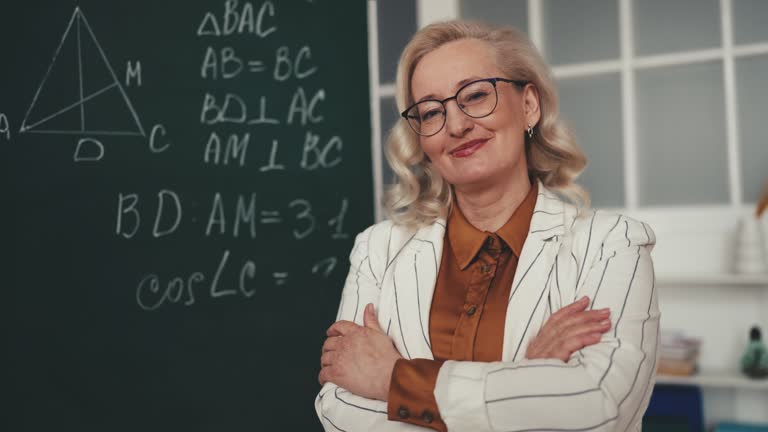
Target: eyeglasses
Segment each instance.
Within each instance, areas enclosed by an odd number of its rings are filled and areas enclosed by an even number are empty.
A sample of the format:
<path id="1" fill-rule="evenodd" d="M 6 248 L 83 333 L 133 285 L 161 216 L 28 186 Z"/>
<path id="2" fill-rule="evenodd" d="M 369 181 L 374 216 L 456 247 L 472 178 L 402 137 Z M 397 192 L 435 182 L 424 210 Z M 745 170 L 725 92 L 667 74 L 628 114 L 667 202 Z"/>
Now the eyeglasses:
<path id="1" fill-rule="evenodd" d="M 477 80 L 468 83 L 461 87 L 454 96 L 442 100 L 432 99 L 423 100 L 414 104 L 400 114 L 407 120 L 411 128 L 419 135 L 428 137 L 437 134 L 446 125 L 446 102 L 455 99 L 459 108 L 463 113 L 472 118 L 482 118 L 491 114 L 495 109 L 498 103 L 497 82 L 512 83 L 522 89 L 527 83 L 526 81 L 514 80 L 497 77 Z"/>

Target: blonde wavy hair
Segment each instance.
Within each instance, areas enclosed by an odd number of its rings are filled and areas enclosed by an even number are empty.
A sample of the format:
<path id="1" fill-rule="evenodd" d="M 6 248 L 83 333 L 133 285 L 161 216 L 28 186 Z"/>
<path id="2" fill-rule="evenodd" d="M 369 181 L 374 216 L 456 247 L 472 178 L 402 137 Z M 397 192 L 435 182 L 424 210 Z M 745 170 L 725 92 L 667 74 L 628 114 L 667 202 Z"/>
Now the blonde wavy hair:
<path id="1" fill-rule="evenodd" d="M 539 90 L 541 119 L 534 129 L 533 139 L 526 137 L 526 157 L 530 177 L 541 181 L 544 186 L 580 207 L 589 207 L 590 201 L 588 192 L 573 182 L 586 165 L 586 157 L 567 128 L 559 118 L 558 100 L 549 68 L 535 47 L 525 34 L 511 27 L 496 27 L 476 22 L 458 20 L 432 24 L 418 31 L 404 49 L 399 61 L 396 82 L 396 101 L 400 113 L 413 103 L 410 86 L 412 75 L 417 64 L 425 55 L 449 42 L 469 38 L 485 41 L 494 49 L 496 63 L 505 78 L 530 82 Z M 416 227 L 431 224 L 437 219 L 446 217 L 452 201 L 452 187 L 441 176 L 422 151 L 417 134 L 411 128 L 401 116 L 388 135 L 386 146 L 386 157 L 397 179 L 385 193 L 384 206 L 390 218 L 397 224 Z"/>

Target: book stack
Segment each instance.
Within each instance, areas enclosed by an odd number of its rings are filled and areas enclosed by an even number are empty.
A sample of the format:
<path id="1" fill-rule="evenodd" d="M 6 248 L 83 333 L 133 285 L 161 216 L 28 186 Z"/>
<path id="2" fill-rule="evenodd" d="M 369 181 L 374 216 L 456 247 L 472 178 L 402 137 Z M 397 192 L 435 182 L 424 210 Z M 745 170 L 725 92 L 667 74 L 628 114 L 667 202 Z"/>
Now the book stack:
<path id="1" fill-rule="evenodd" d="M 661 375 L 689 376 L 694 374 L 697 370 L 697 366 L 700 347 L 700 340 L 685 336 L 683 332 L 679 331 L 662 331 L 661 335 L 660 356 L 657 373 Z"/>

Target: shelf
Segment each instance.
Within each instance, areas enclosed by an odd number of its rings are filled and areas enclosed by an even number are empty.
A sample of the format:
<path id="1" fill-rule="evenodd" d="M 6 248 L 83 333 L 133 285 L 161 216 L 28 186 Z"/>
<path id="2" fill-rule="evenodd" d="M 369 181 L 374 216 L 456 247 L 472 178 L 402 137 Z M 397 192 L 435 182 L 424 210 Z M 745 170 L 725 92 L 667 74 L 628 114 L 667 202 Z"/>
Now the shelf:
<path id="1" fill-rule="evenodd" d="M 661 276 L 657 277 L 656 284 L 659 286 L 732 286 L 755 287 L 764 287 L 768 288 L 768 274 L 746 275 L 732 274 L 724 273 L 722 274 L 709 274 L 692 275 L 688 276 L 684 275 L 677 275 Z"/>
<path id="2" fill-rule="evenodd" d="M 690 377 L 661 375 L 657 375 L 656 384 L 663 384 L 686 385 L 698 386 L 706 388 L 737 389 L 760 390 L 764 390 L 768 391 L 768 379 L 750 379 L 735 372 L 721 371 L 706 371 Z"/>

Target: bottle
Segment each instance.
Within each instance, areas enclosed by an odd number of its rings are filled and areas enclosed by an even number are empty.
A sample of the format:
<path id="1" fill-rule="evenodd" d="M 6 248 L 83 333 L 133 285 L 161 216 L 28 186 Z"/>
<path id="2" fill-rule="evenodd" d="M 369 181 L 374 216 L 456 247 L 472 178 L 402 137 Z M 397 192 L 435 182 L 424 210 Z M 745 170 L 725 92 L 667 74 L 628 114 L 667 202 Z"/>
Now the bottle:
<path id="1" fill-rule="evenodd" d="M 750 341 L 741 359 L 741 369 L 744 374 L 751 378 L 768 378 L 768 350 L 761 340 L 761 332 L 758 326 L 754 326 L 750 331 Z"/>
<path id="2" fill-rule="evenodd" d="M 768 268 L 764 254 L 764 243 L 763 239 L 764 235 L 762 227 L 758 219 L 752 215 L 748 215 L 741 219 L 738 227 L 736 241 L 735 260 L 734 265 L 736 273 L 753 275 L 765 273 Z"/>

